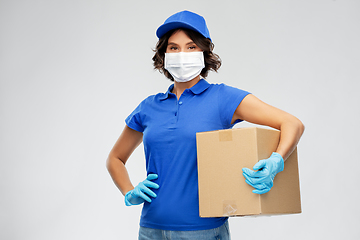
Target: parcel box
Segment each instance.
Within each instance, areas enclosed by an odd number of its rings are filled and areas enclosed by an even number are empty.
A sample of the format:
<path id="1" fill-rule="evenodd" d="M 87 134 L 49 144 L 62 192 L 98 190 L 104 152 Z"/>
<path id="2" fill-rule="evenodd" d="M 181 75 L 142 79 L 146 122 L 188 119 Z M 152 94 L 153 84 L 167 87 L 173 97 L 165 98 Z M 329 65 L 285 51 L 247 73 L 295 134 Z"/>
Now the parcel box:
<path id="1" fill-rule="evenodd" d="M 295 149 L 289 158 L 285 161 L 284 170 L 276 175 L 272 189 L 267 193 L 260 195 L 252 193 L 253 188 L 246 183 L 242 173 L 242 168 L 246 167 L 251 169 L 259 160 L 268 158 L 277 148 L 280 136 L 280 132 L 276 130 L 254 127 L 250 128 L 242 128 L 196 133 L 197 143 L 198 173 L 200 217 L 240 216 L 266 214 L 266 215 L 300 213 L 301 208 L 297 154 L 297 149 Z"/>

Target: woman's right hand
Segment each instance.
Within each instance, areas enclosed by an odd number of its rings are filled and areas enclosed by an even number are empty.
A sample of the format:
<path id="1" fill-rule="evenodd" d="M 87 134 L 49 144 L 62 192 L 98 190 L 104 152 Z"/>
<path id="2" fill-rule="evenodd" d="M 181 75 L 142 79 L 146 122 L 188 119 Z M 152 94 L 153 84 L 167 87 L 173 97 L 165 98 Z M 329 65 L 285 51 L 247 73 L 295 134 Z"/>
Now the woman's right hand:
<path id="1" fill-rule="evenodd" d="M 144 201 L 151 202 L 150 196 L 151 197 L 155 198 L 157 195 L 149 188 L 158 189 L 159 185 L 151 181 L 158 178 L 158 174 L 149 174 L 146 179 L 138 184 L 134 189 L 127 192 L 125 196 L 125 202 L 126 206 L 137 205 L 138 205 L 144 202 Z"/>

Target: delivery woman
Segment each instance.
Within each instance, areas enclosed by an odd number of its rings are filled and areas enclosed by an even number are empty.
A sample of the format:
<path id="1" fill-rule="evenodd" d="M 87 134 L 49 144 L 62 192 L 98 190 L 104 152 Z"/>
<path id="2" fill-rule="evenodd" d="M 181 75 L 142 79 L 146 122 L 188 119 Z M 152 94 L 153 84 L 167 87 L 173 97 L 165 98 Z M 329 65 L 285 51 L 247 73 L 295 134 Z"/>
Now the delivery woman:
<path id="1" fill-rule="evenodd" d="M 252 123 L 269 126 L 279 130 L 281 138 L 277 150 L 270 156 L 254 166 L 254 170 L 243 169 L 244 181 L 254 187 L 254 194 L 263 194 L 271 189 L 275 175 L 284 169 L 284 161 L 294 150 L 304 130 L 303 124 L 295 117 L 263 102 L 248 92 L 222 84 L 210 84 L 205 79 L 210 70 L 217 71 L 221 64 L 220 58 L 213 51 L 213 44 L 204 18 L 190 11 L 182 11 L 169 17 L 157 30 L 158 41 L 153 59 L 154 67 L 174 82 L 165 93 L 159 93 L 145 98 L 127 118 L 125 127 L 110 153 L 107 162 L 107 167 L 116 185 L 125 197 L 126 206 L 143 204 L 140 222 L 139 239 L 230 239 L 230 235 L 227 218 L 199 218 L 199 211 L 196 146 L 196 132 L 208 131 L 232 128 L 237 123 L 244 120 Z M 142 141 L 144 146 L 147 176 L 145 180 L 134 187 L 130 180 L 125 164 L 134 150 Z"/>

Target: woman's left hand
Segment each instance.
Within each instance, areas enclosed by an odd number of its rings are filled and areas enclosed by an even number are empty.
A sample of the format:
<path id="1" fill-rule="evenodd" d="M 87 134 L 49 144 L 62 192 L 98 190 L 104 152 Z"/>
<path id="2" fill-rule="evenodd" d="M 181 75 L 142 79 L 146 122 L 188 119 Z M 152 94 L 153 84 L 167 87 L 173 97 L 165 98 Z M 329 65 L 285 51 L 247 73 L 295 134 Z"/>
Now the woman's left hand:
<path id="1" fill-rule="evenodd" d="M 267 159 L 260 160 L 260 161 L 254 165 L 253 170 L 247 168 L 243 168 L 243 175 L 245 178 L 246 183 L 255 188 L 252 192 L 258 194 L 263 194 L 267 192 L 271 189 L 273 185 L 273 181 L 277 173 L 283 171 L 284 167 L 284 161 L 281 155 L 275 152 Z"/>

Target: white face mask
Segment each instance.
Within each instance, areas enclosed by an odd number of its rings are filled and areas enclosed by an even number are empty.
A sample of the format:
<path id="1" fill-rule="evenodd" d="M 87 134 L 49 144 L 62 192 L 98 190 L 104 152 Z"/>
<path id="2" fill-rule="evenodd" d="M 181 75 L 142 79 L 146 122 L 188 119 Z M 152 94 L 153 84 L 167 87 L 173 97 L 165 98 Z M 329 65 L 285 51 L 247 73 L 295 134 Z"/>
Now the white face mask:
<path id="1" fill-rule="evenodd" d="M 198 76 L 201 72 L 204 67 L 205 67 L 204 58 L 203 52 L 181 52 L 177 53 L 165 53 L 165 64 L 164 68 L 169 71 L 169 72 L 173 77 L 176 82 L 186 82 L 191 80 Z"/>

